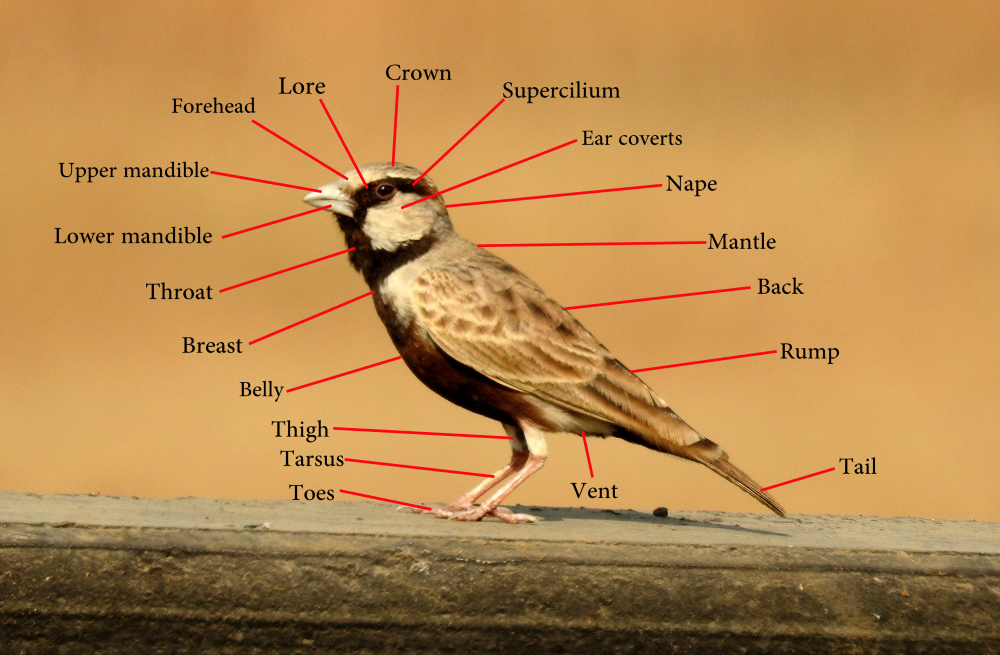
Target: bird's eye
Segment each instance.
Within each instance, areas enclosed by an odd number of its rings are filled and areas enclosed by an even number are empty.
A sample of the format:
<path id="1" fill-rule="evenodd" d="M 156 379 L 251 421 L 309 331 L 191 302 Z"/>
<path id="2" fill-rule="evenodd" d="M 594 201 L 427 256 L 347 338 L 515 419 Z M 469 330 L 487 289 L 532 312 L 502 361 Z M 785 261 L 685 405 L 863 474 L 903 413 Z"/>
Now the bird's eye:
<path id="1" fill-rule="evenodd" d="M 376 189 L 376 194 L 383 200 L 387 200 L 394 196 L 396 192 L 396 188 L 392 185 L 388 184 L 380 184 Z"/>

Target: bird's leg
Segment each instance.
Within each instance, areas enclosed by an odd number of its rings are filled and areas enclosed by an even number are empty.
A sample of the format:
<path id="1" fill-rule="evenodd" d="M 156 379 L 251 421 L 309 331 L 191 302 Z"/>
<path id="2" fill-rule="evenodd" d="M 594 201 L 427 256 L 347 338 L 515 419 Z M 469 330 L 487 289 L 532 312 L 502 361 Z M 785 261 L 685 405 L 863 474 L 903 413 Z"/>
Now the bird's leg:
<path id="1" fill-rule="evenodd" d="M 456 511 L 470 509 L 477 499 L 510 476 L 514 472 L 520 470 L 528 459 L 528 452 L 514 450 L 512 454 L 510 463 L 500 470 L 496 472 L 492 478 L 488 478 L 482 483 L 445 507 L 446 510 Z"/>
<path id="2" fill-rule="evenodd" d="M 531 475 L 543 466 L 547 458 L 547 447 L 542 431 L 530 426 L 522 431 L 528 452 L 523 466 L 501 486 L 499 490 L 485 503 L 463 511 L 451 512 L 435 510 L 435 515 L 456 520 L 471 521 L 477 521 L 488 515 L 492 515 L 506 522 L 515 524 L 521 521 L 534 521 L 535 517 L 525 514 L 516 514 L 508 509 L 499 506 L 504 499 Z"/>
<path id="3" fill-rule="evenodd" d="M 495 473 L 492 478 L 487 478 L 480 484 L 444 508 L 445 510 L 456 511 L 468 510 L 480 496 L 505 480 L 513 473 L 521 469 L 524 465 L 528 457 L 527 446 L 523 432 L 518 426 L 502 423 L 503 427 L 508 436 L 512 438 L 510 445 L 512 453 L 510 462 L 506 466 Z"/>
<path id="4" fill-rule="evenodd" d="M 440 510 L 431 510 L 436 514 L 445 518 L 450 518 L 451 513 L 470 509 L 478 498 L 524 466 L 528 456 L 527 446 L 523 432 L 519 427 L 507 424 L 502 424 L 504 429 L 512 439 L 511 444 L 512 453 L 510 462 L 491 477 L 486 479 L 474 488 Z M 414 509 L 413 513 L 423 513 L 428 510 Z"/>
<path id="5" fill-rule="evenodd" d="M 526 464 L 498 491 L 486 503 L 471 508 L 463 512 L 457 512 L 448 517 L 456 520 L 471 521 L 477 521 L 489 515 L 495 516 L 506 522 L 514 524 L 523 521 L 531 522 L 536 520 L 534 516 L 523 514 L 517 514 L 506 508 L 498 506 L 505 498 L 531 475 L 543 466 L 547 458 L 547 455 L 540 455 L 529 454 Z"/>

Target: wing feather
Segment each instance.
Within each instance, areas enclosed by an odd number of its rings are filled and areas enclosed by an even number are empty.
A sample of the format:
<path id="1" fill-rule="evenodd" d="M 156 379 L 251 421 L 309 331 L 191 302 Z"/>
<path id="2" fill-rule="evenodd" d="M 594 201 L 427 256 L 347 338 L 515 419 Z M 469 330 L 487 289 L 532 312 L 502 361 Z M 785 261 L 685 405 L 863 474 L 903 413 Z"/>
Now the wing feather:
<path id="1" fill-rule="evenodd" d="M 414 280 L 413 305 L 417 317 L 433 342 L 450 356 L 499 383 L 533 395 L 554 404 L 644 437 L 651 445 L 671 452 L 702 437 L 668 409 L 667 404 L 640 380 L 567 311 L 543 292 L 535 283 L 487 251 L 479 250 L 470 255 L 427 271 Z"/>

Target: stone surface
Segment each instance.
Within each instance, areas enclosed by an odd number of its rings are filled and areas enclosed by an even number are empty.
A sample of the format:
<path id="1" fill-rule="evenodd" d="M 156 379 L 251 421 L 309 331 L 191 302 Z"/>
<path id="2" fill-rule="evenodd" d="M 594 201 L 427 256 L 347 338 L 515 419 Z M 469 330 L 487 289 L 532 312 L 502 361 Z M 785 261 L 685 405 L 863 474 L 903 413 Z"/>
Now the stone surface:
<path id="1" fill-rule="evenodd" d="M 517 507 L 542 519 L 539 523 L 512 526 L 496 521 L 470 524 L 446 521 L 373 502 L 306 503 L 182 498 L 174 500 L 2 493 L 0 497 L 0 653 L 116 653 L 149 652 L 233 653 L 502 652 L 530 648 L 532 652 L 823 653 L 1000 653 L 1000 524 L 886 518 L 673 512 L 669 519 L 631 511 Z"/>
<path id="2" fill-rule="evenodd" d="M 539 523 L 511 526 L 494 519 L 468 524 L 412 515 L 408 509 L 380 502 L 314 502 L 243 500 L 200 498 L 157 499 L 119 496 L 44 495 L 0 492 L 0 523 L 53 524 L 68 522 L 99 526 L 214 529 L 242 529 L 266 524 L 273 531 L 439 537 L 475 537 L 523 540 L 649 543 L 653 544 L 744 545 L 979 553 L 1000 554 L 1000 523 L 909 518 L 794 515 L 786 519 L 767 513 L 751 514 L 673 511 L 667 518 L 654 517 L 651 513 L 623 510 L 510 506 L 515 512 L 532 514 L 540 519 Z"/>

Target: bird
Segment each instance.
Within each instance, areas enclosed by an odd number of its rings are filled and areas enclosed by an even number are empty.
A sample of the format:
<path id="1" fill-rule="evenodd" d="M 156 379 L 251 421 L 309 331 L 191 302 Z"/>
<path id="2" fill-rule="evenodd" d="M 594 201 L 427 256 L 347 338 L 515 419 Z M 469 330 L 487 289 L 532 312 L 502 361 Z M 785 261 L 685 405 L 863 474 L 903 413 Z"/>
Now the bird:
<path id="1" fill-rule="evenodd" d="M 419 170 L 399 163 L 369 163 L 303 197 L 304 202 L 332 212 L 350 250 L 348 259 L 370 288 L 377 313 L 397 351 L 412 373 L 432 391 L 462 408 L 500 422 L 510 441 L 512 451 L 509 463 L 451 504 L 430 510 L 436 517 L 473 522 L 489 516 L 509 523 L 530 522 L 536 518 L 500 506 L 506 497 L 543 466 L 548 456 L 546 435 L 562 433 L 616 438 L 702 464 L 746 492 L 782 517 L 785 510 L 748 475 L 731 462 L 723 448 L 694 430 L 559 303 L 510 263 L 457 234 L 436 184 Z M 479 504 L 475 502 L 492 490 L 493 494 Z"/>

